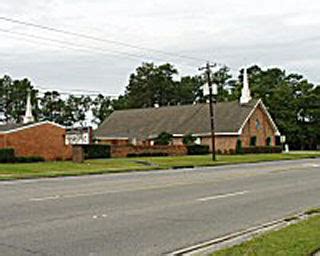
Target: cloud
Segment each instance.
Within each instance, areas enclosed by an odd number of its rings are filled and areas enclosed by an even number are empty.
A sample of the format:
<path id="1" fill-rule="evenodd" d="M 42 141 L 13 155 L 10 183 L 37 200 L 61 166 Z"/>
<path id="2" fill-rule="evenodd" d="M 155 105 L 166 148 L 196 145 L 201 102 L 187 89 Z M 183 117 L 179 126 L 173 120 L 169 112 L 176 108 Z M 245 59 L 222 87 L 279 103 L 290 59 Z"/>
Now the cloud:
<path id="1" fill-rule="evenodd" d="M 199 0 L 141 0 L 134 1 L 124 0 L 51 0 L 13 0 L 0 2 L 0 16 L 5 16 L 64 29 L 97 37 L 179 54 L 184 54 L 226 63 L 235 70 L 250 63 L 259 63 L 264 66 L 281 65 L 290 70 L 302 72 L 311 80 L 320 84 L 320 75 L 317 68 L 319 53 L 317 45 L 320 38 L 319 30 L 320 20 L 315 14 L 320 11 L 320 2 L 313 0 L 309 0 L 307 5 L 304 0 L 261 1 L 247 0 L 240 1 L 236 0 L 215 1 Z M 130 48 L 111 43 L 87 40 L 12 24 L 1 21 L 0 28 L 70 42 L 62 48 L 60 43 L 45 41 L 1 33 L 0 54 L 1 73 L 5 72 L 18 77 L 27 76 L 40 86 L 52 85 L 58 88 L 91 88 L 116 93 L 123 92 L 129 74 L 143 61 L 159 59 L 172 62 L 185 74 L 194 74 L 202 62 L 168 56 L 155 52 Z M 125 55 L 121 57 L 111 54 L 120 51 L 130 54 L 144 55 L 145 56 L 134 60 Z M 73 44 L 80 44 L 94 49 L 81 50 Z"/>

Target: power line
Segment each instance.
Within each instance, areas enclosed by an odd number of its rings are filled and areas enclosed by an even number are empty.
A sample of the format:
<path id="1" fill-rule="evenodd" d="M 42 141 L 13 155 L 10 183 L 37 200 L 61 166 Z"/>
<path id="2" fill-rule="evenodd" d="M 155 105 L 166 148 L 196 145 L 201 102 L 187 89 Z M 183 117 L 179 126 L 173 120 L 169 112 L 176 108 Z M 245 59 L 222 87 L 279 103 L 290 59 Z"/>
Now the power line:
<path id="1" fill-rule="evenodd" d="M 62 44 L 64 49 L 65 48 L 73 49 L 73 48 L 69 46 L 73 46 L 77 47 L 77 50 L 84 50 L 88 52 L 89 51 L 90 53 L 90 50 L 97 51 L 101 53 L 117 56 L 121 56 L 122 55 L 136 59 L 147 58 L 152 58 L 147 56 L 143 55 L 129 53 L 121 51 L 113 50 L 107 50 L 103 48 L 99 47 L 94 47 L 88 46 L 81 44 L 72 43 L 68 41 L 64 40 L 60 40 L 47 37 L 39 36 L 37 35 L 20 32 L 13 31 L 5 29 L 0 28 L 0 32 L 2 32 L 30 38 L 34 39 L 38 39 L 49 42 L 54 42 L 59 44 L 61 46 Z M 160 61 L 165 61 L 164 59 L 153 57 L 153 59 Z M 195 67 L 187 64 L 183 64 L 181 65 L 186 65 L 190 67 Z"/>
<path id="2" fill-rule="evenodd" d="M 96 96 L 101 95 L 112 98 L 116 98 L 119 96 L 114 94 L 108 94 L 110 93 L 100 91 L 83 89 L 72 89 L 64 90 L 56 88 L 52 88 L 39 86 L 35 85 L 37 86 L 34 86 L 35 89 L 41 91 L 42 93 L 56 91 L 61 95 L 65 95 L 84 96 Z"/>
<path id="3" fill-rule="evenodd" d="M 119 46 L 119 45 L 124 47 L 141 50 L 158 53 L 159 54 L 166 55 L 171 57 L 174 56 L 180 58 L 199 61 L 205 61 L 204 59 L 180 54 L 176 54 L 171 52 L 164 51 L 152 48 L 149 48 L 135 45 L 126 43 L 120 41 L 109 39 L 104 39 L 97 37 L 85 34 L 69 31 L 44 25 L 33 23 L 23 21 L 6 17 L 4 16 L 0 16 L 0 20 L 17 24 L 36 28 L 57 33 L 61 33 L 64 34 L 78 37 L 107 43 L 112 44 Z"/>

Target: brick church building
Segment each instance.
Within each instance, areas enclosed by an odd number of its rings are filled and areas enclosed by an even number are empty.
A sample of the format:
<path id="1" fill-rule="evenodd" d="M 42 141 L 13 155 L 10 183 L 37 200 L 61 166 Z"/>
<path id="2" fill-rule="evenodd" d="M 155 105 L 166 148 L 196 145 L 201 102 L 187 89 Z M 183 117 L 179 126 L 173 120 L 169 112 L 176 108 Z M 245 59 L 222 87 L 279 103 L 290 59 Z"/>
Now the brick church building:
<path id="1" fill-rule="evenodd" d="M 197 144 L 209 145 L 211 148 L 211 140 L 209 110 L 209 104 L 195 104 L 193 105 L 173 106 L 115 111 L 102 123 L 95 132 L 95 139 L 101 143 L 119 145 L 135 144 L 136 145 L 153 145 L 155 138 L 164 131 L 173 135 L 172 145 L 183 145 L 183 136 L 190 135 L 195 136 Z M 215 110 L 215 126 L 216 150 L 223 152 L 236 149 L 237 141 L 241 140 L 243 147 L 254 146 L 272 146 L 276 144 L 276 137 L 280 136 L 280 132 L 261 99 L 251 99 L 247 73 L 245 69 L 242 93 L 239 101 L 217 103 Z"/>
<path id="2" fill-rule="evenodd" d="M 64 127 L 52 122 L 45 121 L 45 122 L 32 123 L 28 124 L 19 124 L 21 125 L 14 124 L 0 125 L 0 148 L 14 148 L 16 156 L 40 156 L 47 160 L 67 160 L 72 158 L 72 147 L 65 144 L 66 130 Z"/>
<path id="3" fill-rule="evenodd" d="M 23 156 L 27 157 L 32 156 L 38 156 L 42 157 L 46 160 L 67 160 L 72 158 L 72 146 L 66 144 L 66 136 L 67 130 L 62 125 L 47 121 L 34 123 L 34 120 L 31 109 L 32 109 L 31 104 L 30 95 L 28 95 L 27 102 L 26 113 L 23 119 L 23 124 L 8 124 L 0 125 L 0 148 L 14 148 L 16 156 Z"/>

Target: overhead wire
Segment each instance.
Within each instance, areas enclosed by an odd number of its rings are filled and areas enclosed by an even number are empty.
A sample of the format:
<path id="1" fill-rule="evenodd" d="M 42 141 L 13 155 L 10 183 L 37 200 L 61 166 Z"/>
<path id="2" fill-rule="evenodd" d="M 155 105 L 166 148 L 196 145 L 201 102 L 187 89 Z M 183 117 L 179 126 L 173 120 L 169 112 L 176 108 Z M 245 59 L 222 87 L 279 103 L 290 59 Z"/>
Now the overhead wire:
<path id="1" fill-rule="evenodd" d="M 174 57 L 180 58 L 199 61 L 209 61 L 202 58 L 180 54 L 165 51 L 152 48 L 135 45 L 116 40 L 103 38 L 98 37 L 81 33 L 70 31 L 62 29 L 44 25 L 35 23 L 28 22 L 3 16 L 0 16 L 0 20 L 25 26 L 27 26 L 39 29 L 73 36 L 87 39 L 91 40 L 98 41 L 125 47 L 134 49 L 147 51 L 169 56 L 171 57 L 176 56 Z"/>
<path id="2" fill-rule="evenodd" d="M 147 56 L 143 55 L 136 54 L 124 52 L 116 50 L 107 50 L 103 48 L 99 47 L 93 47 L 71 42 L 65 40 L 61 40 L 48 37 L 38 36 L 39 35 L 30 34 L 22 32 L 18 32 L 6 29 L 4 29 L 0 28 L 0 32 L 26 37 L 33 39 L 37 39 L 53 43 L 51 42 L 57 43 L 64 46 L 63 48 L 71 49 L 73 48 L 69 46 L 72 46 L 77 47 L 77 50 L 83 50 L 88 52 L 93 51 L 110 55 L 116 56 L 127 57 L 141 60 L 141 58 L 151 58 Z M 152 59 L 159 61 L 164 61 L 166 60 L 157 57 L 153 57 Z M 186 64 L 180 64 L 183 65 L 191 67 L 195 67 L 194 66 Z"/>
<path id="3" fill-rule="evenodd" d="M 79 50 L 88 52 L 92 52 L 92 51 L 101 53 L 106 54 L 110 57 L 110 55 L 124 57 L 134 59 L 138 59 L 145 58 L 165 62 L 169 61 L 155 56 L 150 57 L 145 54 L 138 54 L 115 50 L 106 49 L 101 47 L 86 46 L 86 45 L 53 38 L 9 30 L 0 28 L 0 32 L 29 38 L 34 39 L 42 40 L 48 42 L 51 44 L 56 43 L 55 46 L 66 49 Z M 13 23 L 32 27 L 53 32 L 58 33 L 84 38 L 97 41 L 120 45 L 129 48 L 156 52 L 163 55 L 168 55 L 172 58 L 174 56 L 180 58 L 189 59 L 200 61 L 204 61 L 204 59 L 163 51 L 155 49 L 138 46 L 114 40 L 107 39 L 103 39 L 96 37 L 88 35 L 56 28 L 38 24 L 23 21 L 2 16 L 0 16 L 0 20 L 2 20 Z M 195 65 L 191 65 L 186 63 L 182 64 L 181 63 L 177 65 L 188 67 L 196 70 Z M 99 95 L 97 94 L 102 94 L 96 91 L 92 92 L 88 92 L 88 94 Z M 38 44 L 38 42 L 29 40 L 29 42 Z M 216 63 L 218 65 L 222 65 L 224 64 Z M 61 92 L 65 94 L 70 94 L 65 92 Z M 87 90 L 81 90 L 83 92 Z"/>

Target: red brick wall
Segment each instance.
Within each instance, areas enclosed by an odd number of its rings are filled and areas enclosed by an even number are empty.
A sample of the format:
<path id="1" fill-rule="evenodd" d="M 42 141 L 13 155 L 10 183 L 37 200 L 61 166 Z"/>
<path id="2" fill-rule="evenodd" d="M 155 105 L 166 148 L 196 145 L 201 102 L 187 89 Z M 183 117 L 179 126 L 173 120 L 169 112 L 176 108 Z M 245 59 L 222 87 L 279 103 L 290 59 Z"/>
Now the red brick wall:
<path id="1" fill-rule="evenodd" d="M 125 140 L 111 139 L 102 139 L 104 140 L 99 140 L 99 144 L 115 145 L 127 145 L 129 142 L 129 140 Z"/>
<path id="2" fill-rule="evenodd" d="M 215 136 L 215 145 L 216 151 L 220 150 L 223 153 L 230 153 L 227 151 L 231 150 L 235 150 L 238 137 L 239 136 Z M 209 145 L 210 149 L 211 152 L 212 150 L 212 148 L 211 137 L 202 137 L 201 140 L 201 144 L 205 145 Z"/>
<path id="3" fill-rule="evenodd" d="M 273 147 L 275 144 L 275 131 L 268 117 L 263 110 L 259 105 L 248 121 L 243 130 L 241 136 L 215 136 L 215 142 L 216 150 L 220 150 L 223 154 L 231 149 L 235 151 L 238 138 L 241 139 L 243 147 L 248 147 L 250 144 L 250 140 L 252 136 L 257 136 L 257 146 L 266 146 L 266 141 L 268 137 L 271 137 Z M 211 143 L 211 137 L 210 136 L 206 137 L 201 137 L 201 144 L 205 145 L 209 145 L 211 151 L 212 150 Z M 260 128 L 256 128 L 256 120 L 259 120 Z"/>
<path id="4" fill-rule="evenodd" d="M 242 133 L 241 138 L 242 143 L 243 147 L 246 147 L 250 146 L 250 139 L 253 135 L 257 137 L 257 141 L 256 145 L 259 146 L 266 146 L 266 141 L 268 137 L 271 137 L 272 141 L 272 145 L 275 145 L 275 131 L 269 119 L 263 110 L 261 106 L 259 106 L 255 111 L 245 126 Z M 259 120 L 260 126 L 260 128 L 257 128 L 256 121 Z"/>
<path id="5" fill-rule="evenodd" d="M 113 145 L 111 148 L 111 158 L 127 157 L 128 154 L 137 153 L 146 153 L 144 152 L 153 153 L 166 153 L 170 156 L 178 156 L 187 155 L 187 149 L 186 147 L 182 145 L 172 146 L 134 146 L 130 145 L 124 146 L 119 146 Z"/>
<path id="6" fill-rule="evenodd" d="M 28 128 L 19 131 L 6 134 L 0 134 L 0 148 L 14 148 L 17 156 L 41 156 L 48 160 L 67 160 L 72 158 L 72 147 L 65 145 L 65 129 L 56 126 L 51 124 L 41 124 L 41 125 Z"/>

